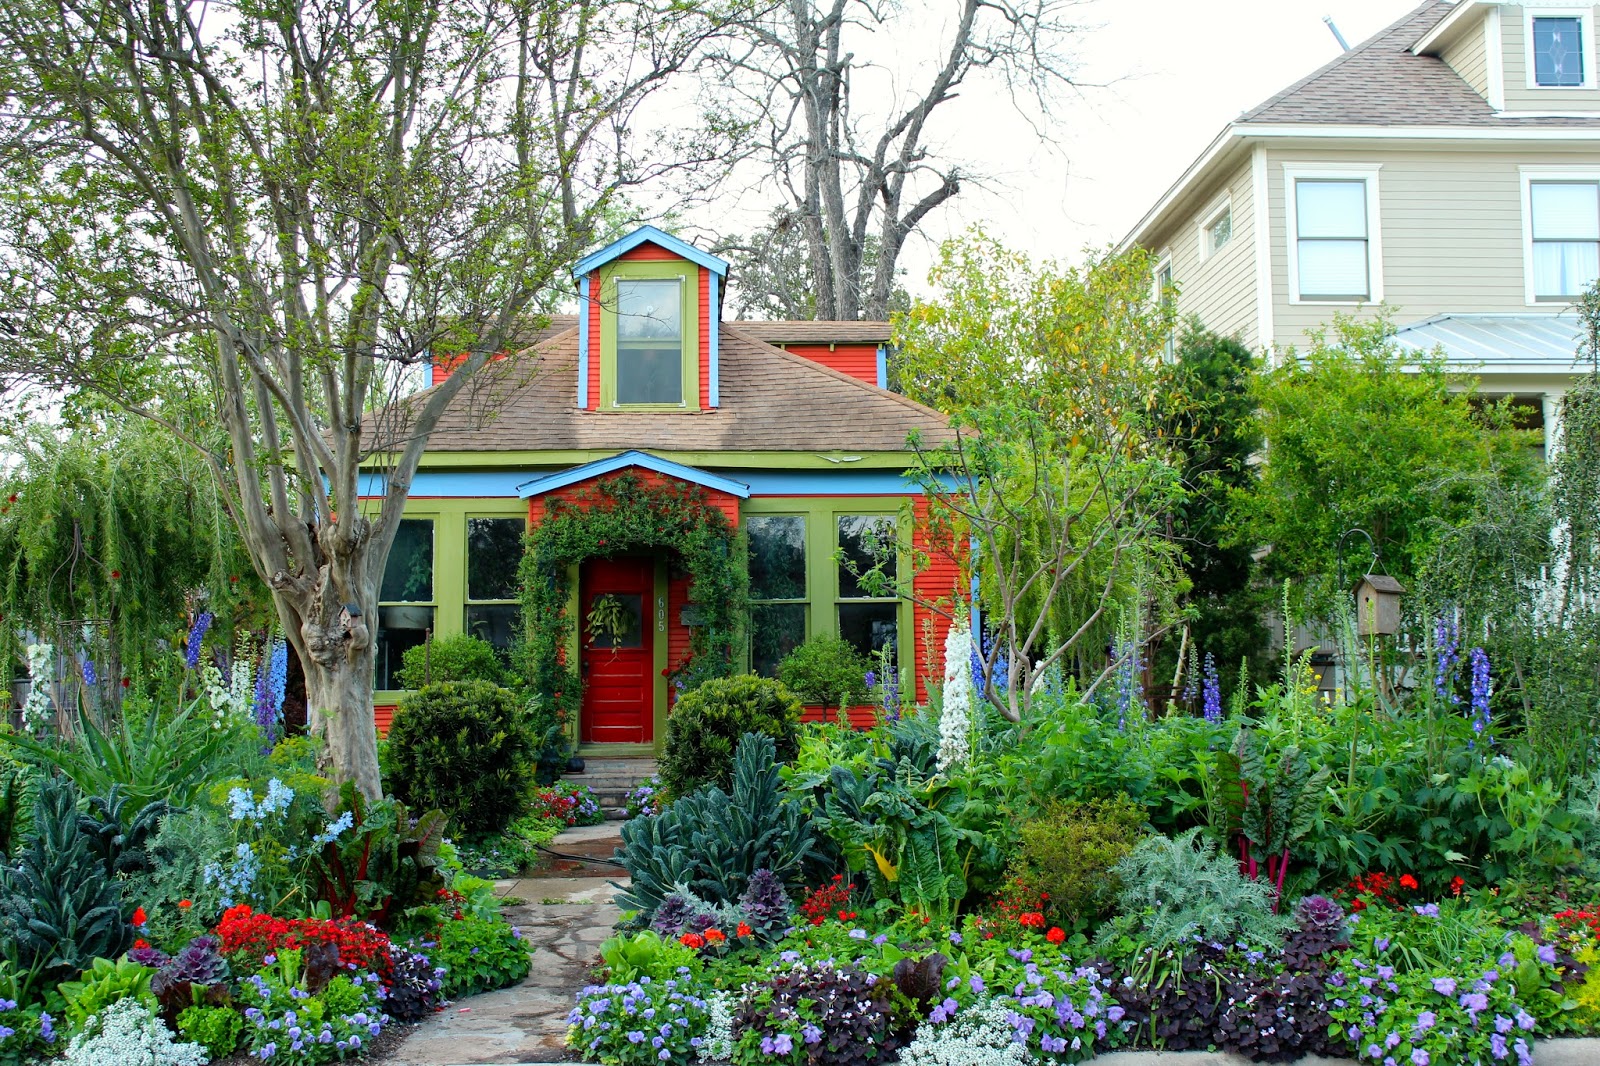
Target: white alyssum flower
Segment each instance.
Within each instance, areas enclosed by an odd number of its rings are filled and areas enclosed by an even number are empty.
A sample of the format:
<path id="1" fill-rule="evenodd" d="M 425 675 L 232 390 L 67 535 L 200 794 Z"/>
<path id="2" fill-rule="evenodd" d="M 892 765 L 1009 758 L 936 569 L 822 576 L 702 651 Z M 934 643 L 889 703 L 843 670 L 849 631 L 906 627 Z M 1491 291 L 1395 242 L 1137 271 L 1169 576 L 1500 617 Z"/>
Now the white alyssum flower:
<path id="1" fill-rule="evenodd" d="M 54 679 L 55 651 L 53 645 L 46 643 L 34 643 L 25 647 L 31 681 L 29 691 L 21 709 L 22 721 L 28 732 L 38 733 L 48 724 L 52 710 L 50 689 Z"/>
<path id="2" fill-rule="evenodd" d="M 912 1042 L 900 1052 L 901 1066 L 1017 1066 L 1035 1061 L 1025 1047 L 1016 1042 L 1015 1031 L 1009 1020 L 1009 1008 L 997 1000 L 992 999 L 963 1009 L 944 1025 L 925 1020 L 919 1027 Z"/>
<path id="3" fill-rule="evenodd" d="M 209 1055 L 201 1045 L 175 1041 L 170 1030 L 136 999 L 126 998 L 112 1004 L 88 1020 L 80 1033 L 73 1038 L 62 1061 L 65 1066 L 207 1066 Z"/>
<path id="4" fill-rule="evenodd" d="M 972 726 L 971 635 L 965 626 L 955 625 L 950 629 L 945 642 L 945 668 L 940 725 L 940 744 L 937 757 L 938 769 L 944 770 L 955 764 L 965 762 L 970 756 L 970 735 Z"/>
<path id="5" fill-rule="evenodd" d="M 707 992 L 706 1002 L 709 1019 L 698 1050 L 698 1058 L 701 1063 L 726 1062 L 733 1058 L 733 1016 L 737 998 L 733 993 L 720 990 Z"/>

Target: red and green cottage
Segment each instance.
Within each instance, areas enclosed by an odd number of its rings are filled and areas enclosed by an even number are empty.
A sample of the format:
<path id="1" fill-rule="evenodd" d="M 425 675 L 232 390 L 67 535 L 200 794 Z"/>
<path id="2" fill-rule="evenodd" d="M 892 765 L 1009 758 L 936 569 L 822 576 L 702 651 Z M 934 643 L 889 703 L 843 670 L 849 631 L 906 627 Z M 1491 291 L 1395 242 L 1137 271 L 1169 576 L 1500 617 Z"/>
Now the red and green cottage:
<path id="1" fill-rule="evenodd" d="M 919 602 L 950 598 L 960 580 L 957 562 L 928 530 L 922 493 L 903 474 L 912 464 L 909 435 L 936 443 L 949 435 L 942 416 L 886 388 L 887 323 L 724 321 L 720 311 L 728 264 L 654 227 L 643 227 L 575 265 L 579 314 L 555 317 L 528 347 L 496 362 L 455 402 L 429 440 L 382 583 L 377 632 L 376 719 L 384 731 L 400 693 L 393 687 L 403 652 L 426 638 L 468 632 L 505 649 L 521 631 L 526 607 L 532 633 L 558 642 L 551 661 L 582 679 L 571 726 L 581 754 L 642 754 L 660 744 L 677 677 L 694 674 L 697 654 L 731 660 L 733 667 L 770 675 L 786 652 L 810 637 L 837 634 L 867 653 L 890 646 L 923 700 L 942 653 L 947 619 Z M 914 582 L 918 600 L 883 594 L 855 579 L 875 540 L 899 545 L 890 567 Z M 740 619 L 727 618 L 717 589 L 736 585 Z M 380 494 L 383 475 L 375 470 L 363 491 Z M 748 548 L 738 559 L 728 555 L 740 531 Z M 519 600 L 519 575 L 528 581 L 529 601 Z M 736 648 L 720 635 L 743 632 Z M 605 615 L 605 627 L 579 624 Z M 525 562 L 525 532 L 535 547 Z"/>

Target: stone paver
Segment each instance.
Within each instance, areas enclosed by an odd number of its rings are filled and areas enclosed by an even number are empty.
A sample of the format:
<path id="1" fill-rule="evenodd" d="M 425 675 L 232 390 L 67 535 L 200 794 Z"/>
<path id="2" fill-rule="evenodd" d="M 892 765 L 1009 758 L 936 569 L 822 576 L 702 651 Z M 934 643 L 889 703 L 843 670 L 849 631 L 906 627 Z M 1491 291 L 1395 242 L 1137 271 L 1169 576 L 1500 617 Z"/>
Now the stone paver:
<path id="1" fill-rule="evenodd" d="M 540 876 L 496 882 L 498 896 L 519 901 L 506 906 L 503 913 L 535 948 L 528 978 L 518 986 L 470 998 L 419 1024 L 409 1038 L 386 1059 L 386 1066 L 501 1066 L 564 1061 L 565 1019 L 574 1002 L 574 994 L 591 980 L 601 943 L 608 938 L 621 912 L 612 901 L 615 889 L 604 876 Z M 570 829 L 551 844 L 559 850 L 565 845 L 598 845 L 617 831 L 615 825 Z"/>

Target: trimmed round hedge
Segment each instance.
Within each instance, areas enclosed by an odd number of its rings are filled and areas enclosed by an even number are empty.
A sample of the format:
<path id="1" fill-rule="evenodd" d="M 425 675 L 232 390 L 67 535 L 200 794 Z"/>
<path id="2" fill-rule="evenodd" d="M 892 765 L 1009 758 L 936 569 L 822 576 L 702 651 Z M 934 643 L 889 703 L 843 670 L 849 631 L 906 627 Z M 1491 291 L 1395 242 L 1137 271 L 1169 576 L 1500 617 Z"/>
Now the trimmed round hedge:
<path id="1" fill-rule="evenodd" d="M 501 831 L 522 812 L 535 780 L 537 750 L 521 705 L 514 693 L 488 681 L 438 682 L 401 698 L 388 738 L 388 760 L 392 775 L 390 791 L 415 809 L 439 808 L 464 836 L 479 836 Z"/>
<path id="2" fill-rule="evenodd" d="M 779 762 L 792 760 L 798 752 L 798 728 L 802 707 L 798 698 L 780 682 L 748 674 L 709 680 L 680 695 L 668 717 L 664 748 L 659 763 L 660 781 L 670 797 L 676 798 L 712 784 L 726 790 L 731 784 L 733 758 L 740 739 L 746 733 L 761 733 L 773 739 Z"/>

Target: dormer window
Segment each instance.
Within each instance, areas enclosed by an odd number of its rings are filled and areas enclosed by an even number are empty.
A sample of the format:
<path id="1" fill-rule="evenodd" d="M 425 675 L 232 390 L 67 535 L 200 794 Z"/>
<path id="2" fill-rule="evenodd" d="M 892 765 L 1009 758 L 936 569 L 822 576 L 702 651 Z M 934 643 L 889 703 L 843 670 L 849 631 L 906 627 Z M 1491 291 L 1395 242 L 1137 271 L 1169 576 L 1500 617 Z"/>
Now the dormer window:
<path id="1" fill-rule="evenodd" d="M 1528 42 L 1528 88 L 1585 89 L 1594 86 L 1590 55 L 1592 44 L 1590 25 L 1592 14 L 1588 9 L 1564 9 L 1535 11 L 1530 9 L 1527 17 L 1526 30 Z"/>
<path id="2" fill-rule="evenodd" d="M 683 343 L 683 279 L 620 279 L 616 279 L 616 404 L 680 405 L 684 398 Z"/>
<path id="3" fill-rule="evenodd" d="M 678 261 L 621 261 L 601 271 L 601 408 L 614 410 L 619 408 L 680 409 L 699 406 L 699 337 L 694 264 Z"/>

